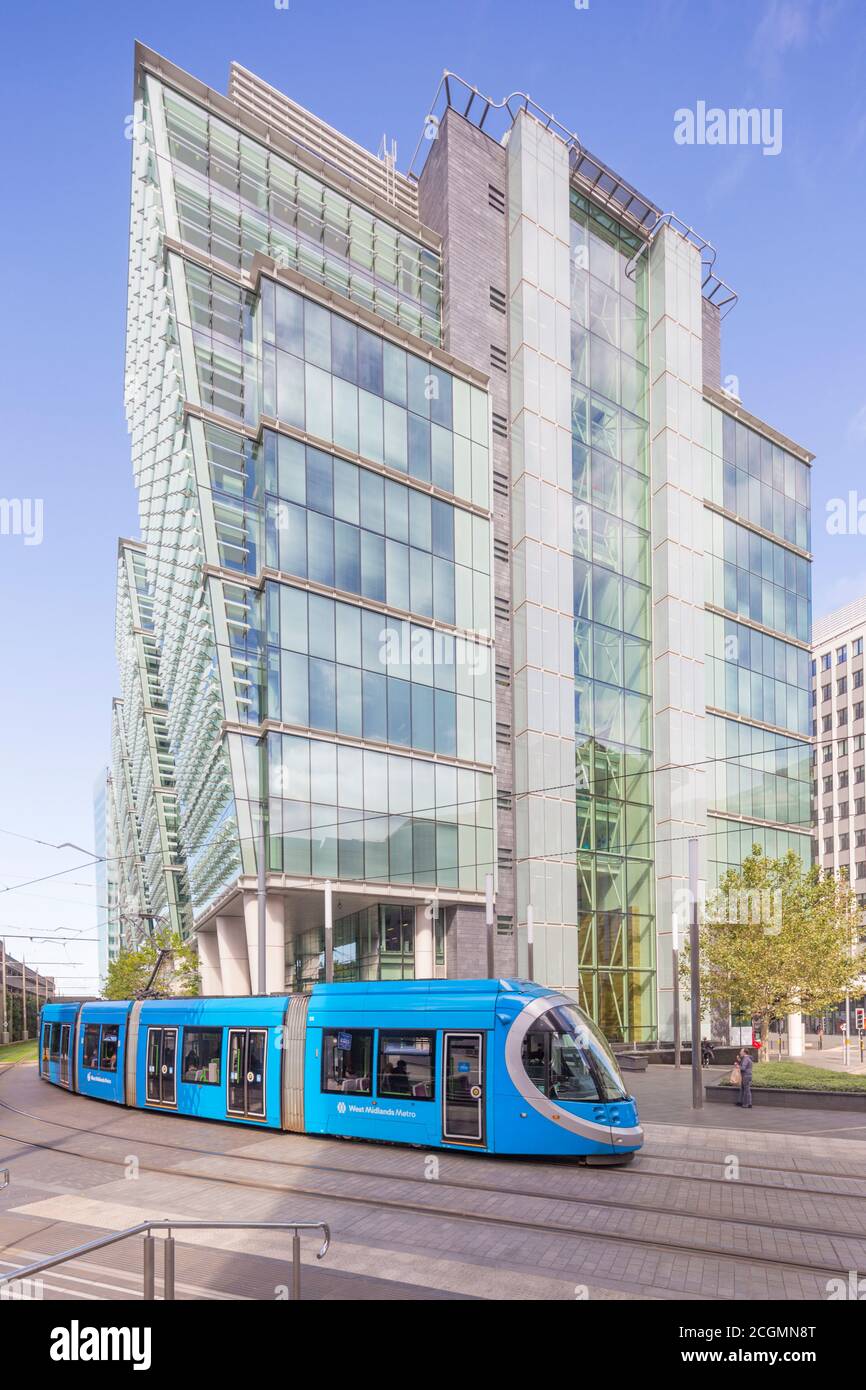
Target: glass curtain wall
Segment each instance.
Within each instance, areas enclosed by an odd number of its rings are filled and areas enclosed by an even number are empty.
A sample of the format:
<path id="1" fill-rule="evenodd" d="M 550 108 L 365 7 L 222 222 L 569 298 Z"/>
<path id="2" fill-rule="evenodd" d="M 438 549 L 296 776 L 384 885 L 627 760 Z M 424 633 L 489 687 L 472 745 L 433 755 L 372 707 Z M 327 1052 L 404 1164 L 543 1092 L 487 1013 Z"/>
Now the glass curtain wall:
<path id="1" fill-rule="evenodd" d="M 163 105 L 173 176 L 173 191 L 182 240 L 218 262 L 249 272 L 256 251 L 274 258 L 280 266 L 290 267 L 334 289 L 436 345 L 441 341 L 441 262 L 437 253 L 327 185 L 324 181 L 175 92 L 164 88 Z"/>
<path id="2" fill-rule="evenodd" d="M 377 904 L 334 920 L 334 981 L 415 979 L 415 909 L 412 905 Z M 299 991 L 308 991 L 312 985 L 325 979 L 324 928 L 318 925 L 286 943 L 286 977 L 292 988 Z M 444 921 L 441 915 L 434 919 L 434 949 L 436 967 L 444 967 Z"/>
<path id="3" fill-rule="evenodd" d="M 757 842 L 768 856 L 778 857 L 793 848 L 807 866 L 812 860 L 811 813 L 811 658 L 808 646 L 811 630 L 811 564 L 807 553 L 810 543 L 810 467 L 783 447 L 710 403 L 705 401 L 705 440 L 708 463 L 708 501 L 771 534 L 765 535 L 706 508 L 705 601 L 720 611 L 706 613 L 706 671 L 708 786 L 708 890 L 710 894 L 728 868 L 738 866 Z M 748 824 L 714 816 L 713 810 L 775 824 Z"/>
<path id="4" fill-rule="evenodd" d="M 626 267 L 641 243 L 616 222 L 572 189 L 571 206 L 572 445 L 574 514 L 575 709 L 580 1001 L 610 1039 L 651 1040 L 655 1032 L 651 662 L 650 522 L 648 440 L 648 343 L 646 257 L 641 257 L 631 275 Z"/>

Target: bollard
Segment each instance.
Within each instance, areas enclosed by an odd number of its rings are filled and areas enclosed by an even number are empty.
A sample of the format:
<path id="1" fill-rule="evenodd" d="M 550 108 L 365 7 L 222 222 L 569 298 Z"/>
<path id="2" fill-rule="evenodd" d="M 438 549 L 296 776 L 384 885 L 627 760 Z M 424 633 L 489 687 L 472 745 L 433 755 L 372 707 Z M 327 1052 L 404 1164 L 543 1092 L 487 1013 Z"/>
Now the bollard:
<path id="1" fill-rule="evenodd" d="M 148 1235 L 143 1238 L 143 1300 L 148 1301 L 155 1301 L 155 1241 L 153 1235 Z"/>
<path id="2" fill-rule="evenodd" d="M 169 1231 L 165 1239 L 163 1295 L 164 1301 L 175 1301 L 175 1239 Z"/>

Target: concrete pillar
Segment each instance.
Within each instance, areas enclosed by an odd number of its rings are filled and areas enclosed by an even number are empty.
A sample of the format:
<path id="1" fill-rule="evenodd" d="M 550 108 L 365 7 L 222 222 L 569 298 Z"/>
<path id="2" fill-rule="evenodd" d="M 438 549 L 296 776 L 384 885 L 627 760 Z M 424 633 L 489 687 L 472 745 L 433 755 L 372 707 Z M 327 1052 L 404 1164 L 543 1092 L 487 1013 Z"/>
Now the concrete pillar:
<path id="1" fill-rule="evenodd" d="M 788 1033 L 788 1049 L 790 1058 L 801 1058 L 804 1054 L 804 1037 L 803 1018 L 800 1012 L 789 1014 L 787 1019 Z"/>
<path id="2" fill-rule="evenodd" d="M 433 909 L 431 905 L 422 905 L 415 908 L 415 940 L 414 945 L 415 979 L 431 979 L 435 977 L 435 954 Z"/>
<path id="3" fill-rule="evenodd" d="M 266 974 L 268 993 L 278 993 L 286 990 L 285 910 L 285 898 L 271 893 L 267 900 Z"/>
<path id="4" fill-rule="evenodd" d="M 266 989 L 268 993 L 281 993 L 286 986 L 285 947 L 285 900 L 277 894 L 268 893 L 266 897 L 266 953 L 265 957 Z M 244 893 L 244 923 L 250 976 L 253 992 L 258 992 L 259 976 L 258 947 L 258 902 L 256 893 Z"/>
<path id="5" fill-rule="evenodd" d="M 240 917 L 216 917 L 216 933 L 219 951 L 222 992 L 225 996 L 250 994 L 250 974 L 246 935 L 244 927 L 244 919 Z"/>
<path id="6" fill-rule="evenodd" d="M 197 933 L 197 939 L 202 995 L 223 995 L 218 937 L 216 930 Z"/>

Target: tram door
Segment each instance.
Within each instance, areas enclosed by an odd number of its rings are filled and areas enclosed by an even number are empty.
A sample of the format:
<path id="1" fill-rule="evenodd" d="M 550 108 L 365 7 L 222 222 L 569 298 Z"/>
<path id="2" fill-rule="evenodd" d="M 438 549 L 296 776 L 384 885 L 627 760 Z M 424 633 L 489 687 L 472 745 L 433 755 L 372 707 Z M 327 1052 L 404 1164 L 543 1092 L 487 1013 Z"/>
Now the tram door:
<path id="1" fill-rule="evenodd" d="M 228 1056 L 227 1113 L 253 1118 L 264 1119 L 266 1114 L 265 1101 L 265 1075 L 267 1040 L 266 1029 L 231 1029 L 229 1033 Z"/>
<path id="2" fill-rule="evenodd" d="M 484 1075 L 483 1034 L 475 1032 L 445 1033 L 443 1047 L 443 1139 L 475 1144 L 484 1143 Z"/>
<path id="3" fill-rule="evenodd" d="M 71 1025 L 67 1024 L 62 1024 L 60 1032 L 60 1053 L 59 1057 L 60 1065 L 60 1083 L 69 1086 L 70 1041 Z"/>
<path id="4" fill-rule="evenodd" d="M 176 1102 L 176 1072 L 177 1028 L 148 1027 L 146 1097 L 148 1103 L 174 1106 Z"/>

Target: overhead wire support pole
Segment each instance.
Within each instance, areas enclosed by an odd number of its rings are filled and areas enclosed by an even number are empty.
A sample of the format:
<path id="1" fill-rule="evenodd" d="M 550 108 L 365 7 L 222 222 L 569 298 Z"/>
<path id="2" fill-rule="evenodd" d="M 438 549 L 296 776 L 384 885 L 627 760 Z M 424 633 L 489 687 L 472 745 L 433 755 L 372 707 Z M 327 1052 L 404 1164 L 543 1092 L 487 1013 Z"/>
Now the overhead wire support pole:
<path id="1" fill-rule="evenodd" d="M 701 1109 L 703 1105 L 703 1089 L 701 1065 L 701 1012 L 698 911 L 698 885 L 699 841 L 695 836 L 688 843 L 690 900 L 691 921 L 690 926 L 690 976 L 692 1108 Z"/>
<path id="2" fill-rule="evenodd" d="M 333 893 L 331 881 L 327 880 L 324 885 L 324 949 L 325 983 L 333 983 L 334 975 L 333 930 Z"/>
<path id="3" fill-rule="evenodd" d="M 9 1039 L 8 1030 L 7 984 L 7 969 L 5 940 L 0 939 L 0 1044 L 8 1043 Z"/>
<path id="4" fill-rule="evenodd" d="M 681 1044 L 680 994 L 679 971 L 679 920 L 675 913 L 672 920 L 672 958 L 673 980 L 673 1027 L 674 1049 L 674 1066 L 676 1070 L 681 1070 Z"/>
<path id="5" fill-rule="evenodd" d="M 258 948 L 258 971 L 257 992 L 261 995 L 267 994 L 266 949 L 266 897 L 267 893 L 266 880 L 266 852 L 265 801 L 263 796 L 260 804 L 257 853 L 257 926 Z"/>

